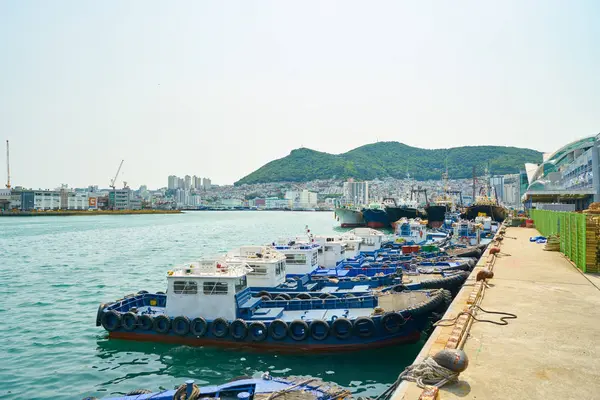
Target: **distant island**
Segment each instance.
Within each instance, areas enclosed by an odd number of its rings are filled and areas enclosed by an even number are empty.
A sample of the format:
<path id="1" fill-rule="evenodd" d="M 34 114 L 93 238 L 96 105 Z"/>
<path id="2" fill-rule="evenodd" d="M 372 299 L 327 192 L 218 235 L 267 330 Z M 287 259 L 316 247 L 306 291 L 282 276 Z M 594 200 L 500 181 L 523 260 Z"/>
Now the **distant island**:
<path id="1" fill-rule="evenodd" d="M 477 173 L 482 174 L 485 167 L 489 166 L 491 173 L 501 175 L 517 173 L 524 168 L 524 163 L 542 163 L 542 153 L 531 149 L 501 146 L 466 146 L 447 149 L 423 149 L 392 141 L 368 144 L 341 154 L 331 154 L 306 148 L 292 150 L 288 156 L 270 162 L 236 182 L 235 185 L 277 182 L 306 182 L 318 179 L 342 179 L 353 178 L 359 180 L 369 180 L 388 177 L 405 178 L 407 169 L 413 179 L 420 180 L 440 179 L 447 163 L 450 179 L 463 179 L 472 177 L 472 168 L 476 167 Z"/>

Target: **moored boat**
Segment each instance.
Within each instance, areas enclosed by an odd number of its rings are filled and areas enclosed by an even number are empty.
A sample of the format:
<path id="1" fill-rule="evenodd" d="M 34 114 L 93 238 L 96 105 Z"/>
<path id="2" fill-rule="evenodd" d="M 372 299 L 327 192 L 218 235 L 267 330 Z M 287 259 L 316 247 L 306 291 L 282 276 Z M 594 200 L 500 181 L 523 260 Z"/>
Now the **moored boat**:
<path id="1" fill-rule="evenodd" d="M 276 349 L 283 351 L 344 351 L 380 347 L 401 343 L 416 342 L 427 327 L 433 312 L 444 303 L 444 293 L 440 290 L 432 290 L 392 292 L 379 296 L 372 295 L 321 299 L 266 300 L 261 297 L 253 297 L 247 282 L 247 275 L 251 270 L 247 264 L 220 260 L 192 262 L 183 268 L 167 273 L 167 294 L 141 291 L 108 304 L 101 304 L 98 310 L 96 324 L 109 331 L 109 338 L 197 345 L 210 345 L 230 347 L 252 347 L 265 350 Z"/>
<path id="2" fill-rule="evenodd" d="M 342 228 L 347 228 L 360 227 L 365 226 L 365 223 L 362 212 L 360 207 L 356 207 L 352 205 L 340 205 L 334 209 L 334 214 L 338 221 L 339 221 Z"/>
<path id="3" fill-rule="evenodd" d="M 394 223 L 399 220 L 403 218 L 411 219 L 418 218 L 425 218 L 425 212 L 419 209 L 417 201 L 413 200 L 403 199 L 396 201 L 395 199 L 391 199 L 391 203 L 389 202 L 385 205 L 385 209 L 388 219 L 389 224 L 394 228 Z"/>
<path id="4" fill-rule="evenodd" d="M 383 204 L 379 203 L 370 203 L 368 206 L 362 209 L 363 218 L 367 226 L 371 228 L 385 228 L 389 227 L 389 220 L 387 215 Z"/>

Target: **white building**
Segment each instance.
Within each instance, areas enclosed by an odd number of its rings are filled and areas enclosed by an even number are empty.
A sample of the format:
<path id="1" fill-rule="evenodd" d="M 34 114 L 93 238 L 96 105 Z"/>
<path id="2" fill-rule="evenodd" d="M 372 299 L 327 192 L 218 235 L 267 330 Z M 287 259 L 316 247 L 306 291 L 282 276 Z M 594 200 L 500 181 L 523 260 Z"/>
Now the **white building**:
<path id="1" fill-rule="evenodd" d="M 270 198 L 266 198 L 265 201 L 265 208 L 268 209 L 291 209 L 292 207 L 292 201 L 287 199 L 281 199 L 274 197 Z"/>
<path id="2" fill-rule="evenodd" d="M 211 180 L 208 178 L 202 178 L 202 186 L 204 190 L 210 190 L 211 188 Z"/>
<path id="3" fill-rule="evenodd" d="M 174 190 L 178 188 L 178 177 L 174 175 L 172 175 L 168 177 L 168 189 L 170 190 Z"/>
<path id="4" fill-rule="evenodd" d="M 317 193 L 309 191 L 305 189 L 301 191 L 287 191 L 285 195 L 285 200 L 292 202 L 293 207 L 302 208 L 312 208 L 316 207 L 318 202 L 317 197 Z"/>
<path id="5" fill-rule="evenodd" d="M 343 196 L 346 202 L 359 205 L 362 204 L 369 204 L 369 193 L 368 182 L 355 182 L 351 179 L 343 183 Z"/>

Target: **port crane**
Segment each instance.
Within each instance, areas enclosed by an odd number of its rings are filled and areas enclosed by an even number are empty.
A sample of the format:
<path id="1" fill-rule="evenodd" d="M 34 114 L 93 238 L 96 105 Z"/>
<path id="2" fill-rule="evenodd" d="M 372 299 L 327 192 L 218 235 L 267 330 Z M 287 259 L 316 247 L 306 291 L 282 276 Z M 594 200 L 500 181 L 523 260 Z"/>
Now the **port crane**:
<path id="1" fill-rule="evenodd" d="M 111 189 L 112 187 L 113 193 L 113 202 L 112 207 L 113 211 L 115 209 L 116 199 L 116 186 L 117 179 L 122 167 L 124 160 L 121 160 L 120 164 L 114 177 L 111 181 L 110 184 Z"/>
<path id="2" fill-rule="evenodd" d="M 6 140 L 6 152 L 7 172 L 7 180 L 6 187 L 7 189 L 11 189 L 10 176 L 10 167 L 9 154 L 10 156 L 9 149 L 9 140 Z"/>

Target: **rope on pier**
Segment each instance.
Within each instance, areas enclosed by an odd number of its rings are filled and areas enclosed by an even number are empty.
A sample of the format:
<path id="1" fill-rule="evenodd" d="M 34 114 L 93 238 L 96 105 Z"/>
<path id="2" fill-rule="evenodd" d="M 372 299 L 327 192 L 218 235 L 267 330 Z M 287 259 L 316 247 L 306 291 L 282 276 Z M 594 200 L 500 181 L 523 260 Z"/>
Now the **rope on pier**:
<path id="1" fill-rule="evenodd" d="M 463 311 L 459 313 L 453 318 L 440 320 L 433 324 L 435 326 L 451 326 L 455 325 L 458 319 L 462 315 L 468 315 L 474 320 L 480 322 L 485 322 L 503 326 L 508 324 L 507 319 L 516 319 L 517 315 L 510 313 L 503 312 L 489 311 L 485 310 L 478 305 L 472 305 L 468 311 Z M 488 314 L 492 314 L 503 315 L 503 317 L 500 317 L 500 321 L 487 320 L 481 319 L 476 318 L 474 311 L 479 310 Z M 450 322 L 452 323 L 442 324 L 442 322 Z"/>
<path id="2" fill-rule="evenodd" d="M 399 376 L 399 380 L 404 380 L 414 382 L 421 388 L 425 388 L 427 386 L 433 386 L 440 387 L 450 382 L 458 382 L 458 377 L 460 372 L 456 372 L 439 365 L 432 357 L 427 357 L 420 363 L 408 366 Z"/>

